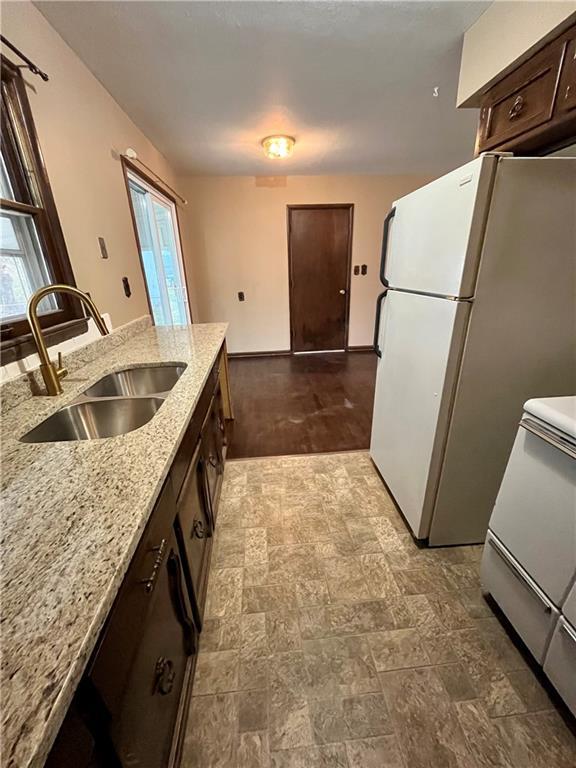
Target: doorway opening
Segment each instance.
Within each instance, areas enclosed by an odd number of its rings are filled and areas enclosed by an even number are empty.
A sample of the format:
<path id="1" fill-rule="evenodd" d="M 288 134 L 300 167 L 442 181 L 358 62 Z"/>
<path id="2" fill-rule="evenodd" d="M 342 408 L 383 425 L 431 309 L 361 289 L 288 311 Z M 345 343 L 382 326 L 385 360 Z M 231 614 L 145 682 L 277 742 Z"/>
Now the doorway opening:
<path id="1" fill-rule="evenodd" d="M 187 325 L 191 323 L 191 318 L 176 207 L 175 202 L 133 170 L 125 168 L 127 186 L 135 231 L 150 309 L 155 326 Z"/>
<path id="2" fill-rule="evenodd" d="M 348 342 L 349 304 L 353 214 L 353 204 L 324 205 L 288 205 L 288 245 L 289 269 L 291 352 L 296 353 L 311 352 L 346 351 Z"/>

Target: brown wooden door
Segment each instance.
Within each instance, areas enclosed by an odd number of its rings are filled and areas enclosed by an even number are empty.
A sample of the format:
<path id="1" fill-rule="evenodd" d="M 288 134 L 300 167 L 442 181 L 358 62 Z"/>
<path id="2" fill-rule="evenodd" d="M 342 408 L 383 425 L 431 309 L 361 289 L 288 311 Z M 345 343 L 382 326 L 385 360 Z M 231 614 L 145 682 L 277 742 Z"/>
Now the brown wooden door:
<path id="1" fill-rule="evenodd" d="M 347 337 L 353 205 L 341 205 L 309 206 L 288 206 L 288 229 L 289 249 L 291 337 L 293 352 L 346 349 Z"/>

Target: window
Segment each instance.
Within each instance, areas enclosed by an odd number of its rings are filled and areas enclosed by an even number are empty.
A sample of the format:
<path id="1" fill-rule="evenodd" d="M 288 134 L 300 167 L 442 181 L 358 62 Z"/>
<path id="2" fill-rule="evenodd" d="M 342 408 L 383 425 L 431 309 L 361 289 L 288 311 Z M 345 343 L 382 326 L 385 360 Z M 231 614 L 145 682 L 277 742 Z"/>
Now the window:
<path id="1" fill-rule="evenodd" d="M 175 203 L 132 171 L 128 169 L 126 176 L 142 265 L 150 307 L 156 325 L 183 325 L 190 323 L 190 317 L 187 290 L 181 250 Z"/>
<path id="2" fill-rule="evenodd" d="M 0 325 L 2 362 L 5 363 L 35 351 L 30 339 L 28 323 L 25 316 L 28 299 L 41 286 L 56 282 L 75 284 L 47 175 L 44 167 L 23 78 L 18 67 L 2 56 L 1 65 L 0 225 Z M 46 297 L 39 305 L 40 319 L 43 328 L 48 330 L 48 341 L 54 343 L 81 333 L 86 325 L 80 305 L 71 297 L 58 295 Z"/>

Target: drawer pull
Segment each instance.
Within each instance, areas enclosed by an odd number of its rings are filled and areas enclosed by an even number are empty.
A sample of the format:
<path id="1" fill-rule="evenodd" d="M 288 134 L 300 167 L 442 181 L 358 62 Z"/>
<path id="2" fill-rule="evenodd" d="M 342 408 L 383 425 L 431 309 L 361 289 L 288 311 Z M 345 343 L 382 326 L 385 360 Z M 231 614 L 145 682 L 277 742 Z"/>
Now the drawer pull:
<path id="1" fill-rule="evenodd" d="M 559 450 L 570 457 L 576 459 L 576 450 L 566 441 L 554 434 L 546 430 L 538 424 L 530 419 L 524 417 L 520 422 L 520 426 L 529 432 L 535 435 Z"/>
<path id="2" fill-rule="evenodd" d="M 503 552 L 493 539 L 489 537 L 487 541 L 518 581 L 522 583 L 539 601 L 542 605 L 545 613 L 550 614 L 552 609 L 539 592 L 523 575 L 520 571 L 518 571 L 507 555 Z"/>
<path id="3" fill-rule="evenodd" d="M 197 537 L 195 538 L 201 539 L 205 538 L 206 534 L 203 521 L 199 520 L 195 520 L 193 524 L 192 533 L 192 538 Z"/>
<path id="4" fill-rule="evenodd" d="M 174 685 L 175 677 L 174 665 L 172 661 L 163 657 L 159 657 L 156 662 L 154 674 L 154 693 L 158 692 L 162 695 L 168 695 L 172 690 Z"/>
<path id="5" fill-rule="evenodd" d="M 576 643 L 576 632 L 570 625 L 563 621 L 560 625 L 561 630 L 572 640 L 572 642 Z"/>
<path id="6" fill-rule="evenodd" d="M 526 103 L 524 98 L 522 95 L 518 95 L 509 111 L 508 115 L 510 120 L 514 120 L 520 115 L 524 108 Z"/>
<path id="7" fill-rule="evenodd" d="M 166 546 L 166 539 L 162 539 L 159 545 L 152 548 L 152 551 L 157 553 L 154 562 L 150 576 L 146 579 L 143 579 L 139 582 L 145 584 L 145 589 L 148 593 L 152 592 L 158 572 L 162 564 L 164 558 Z"/>
<path id="8" fill-rule="evenodd" d="M 187 655 L 192 655 L 197 653 L 195 627 L 192 619 L 188 614 L 183 588 L 182 579 L 182 567 L 180 559 L 172 550 L 167 562 L 170 581 L 170 586 L 172 597 L 178 620 L 183 630 L 185 650 Z M 200 622 L 198 626 L 199 632 L 201 629 Z"/>

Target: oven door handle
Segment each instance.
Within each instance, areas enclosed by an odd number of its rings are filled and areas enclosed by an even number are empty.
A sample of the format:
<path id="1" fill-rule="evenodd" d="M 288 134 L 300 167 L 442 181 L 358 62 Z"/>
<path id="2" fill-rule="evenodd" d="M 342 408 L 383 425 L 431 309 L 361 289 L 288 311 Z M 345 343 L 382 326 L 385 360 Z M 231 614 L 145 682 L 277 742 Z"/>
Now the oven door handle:
<path id="1" fill-rule="evenodd" d="M 178 620 L 182 627 L 184 635 L 185 648 L 187 655 L 192 655 L 197 652 L 196 641 L 196 628 L 193 621 L 188 614 L 186 607 L 182 583 L 182 568 L 179 556 L 172 550 L 171 551 L 167 563 L 171 586 L 171 591 L 174 607 Z"/>

